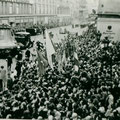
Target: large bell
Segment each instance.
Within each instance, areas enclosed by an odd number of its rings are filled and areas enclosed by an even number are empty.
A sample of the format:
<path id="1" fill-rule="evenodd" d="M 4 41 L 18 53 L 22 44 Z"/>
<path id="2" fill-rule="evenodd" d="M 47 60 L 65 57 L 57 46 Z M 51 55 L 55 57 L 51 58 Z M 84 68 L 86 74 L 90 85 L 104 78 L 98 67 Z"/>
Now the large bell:
<path id="1" fill-rule="evenodd" d="M 0 49 L 11 49 L 15 47 L 16 47 L 16 45 L 14 37 L 11 32 L 11 28 L 9 26 L 1 25 L 0 26 Z"/>

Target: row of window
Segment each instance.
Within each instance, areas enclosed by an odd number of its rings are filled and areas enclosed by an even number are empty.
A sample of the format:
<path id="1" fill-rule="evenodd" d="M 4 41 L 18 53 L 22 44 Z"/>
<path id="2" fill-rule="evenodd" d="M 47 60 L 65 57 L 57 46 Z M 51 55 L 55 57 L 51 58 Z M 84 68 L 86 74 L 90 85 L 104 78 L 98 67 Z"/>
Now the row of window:
<path id="1" fill-rule="evenodd" d="M 1 1 L 7 2 L 11 2 L 24 3 L 29 3 L 29 0 L 0 0 Z"/>
<path id="2" fill-rule="evenodd" d="M 66 15 L 70 14 L 70 8 L 65 8 L 59 7 L 57 10 L 58 15 L 59 14 L 63 14 L 65 15 L 68 14 Z"/>
<path id="3" fill-rule="evenodd" d="M 38 11 L 37 14 L 60 14 L 69 15 L 70 13 L 70 8 L 66 7 L 67 8 L 59 7 L 58 8 L 54 5 L 47 5 L 41 4 L 43 5 L 39 4 L 37 11 Z"/>
<path id="4" fill-rule="evenodd" d="M 39 4 L 38 7 L 37 11 L 38 13 L 36 14 L 56 14 L 57 13 L 56 6 L 54 5 L 49 5 Z"/>
<path id="5" fill-rule="evenodd" d="M 38 0 L 38 3 L 43 4 L 54 4 L 55 2 L 55 0 Z"/>
<path id="6" fill-rule="evenodd" d="M 35 6 L 34 6 L 31 4 L 24 3 L 10 2 L 0 1 L 0 15 L 8 15 L 23 14 L 68 14 L 70 13 L 70 9 L 68 7 L 66 8 L 62 8 L 58 7 L 54 4 L 35 4 Z"/>
<path id="7" fill-rule="evenodd" d="M 3 2 L 0 1 L 0 15 L 5 15 L 18 14 L 31 14 L 32 12 L 32 5 L 30 4 L 24 3 L 26 4 L 22 3 L 18 3 L 6 2 L 1 1 Z"/>

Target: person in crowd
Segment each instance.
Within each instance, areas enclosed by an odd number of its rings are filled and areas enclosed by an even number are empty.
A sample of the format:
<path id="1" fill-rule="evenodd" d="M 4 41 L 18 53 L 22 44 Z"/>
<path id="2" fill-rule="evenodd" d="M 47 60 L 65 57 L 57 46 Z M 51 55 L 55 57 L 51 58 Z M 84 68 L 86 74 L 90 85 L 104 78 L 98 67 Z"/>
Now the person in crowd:
<path id="1" fill-rule="evenodd" d="M 22 66 L 21 62 L 18 61 L 16 64 L 15 70 L 17 71 L 17 77 L 19 78 L 21 74 L 21 68 Z"/>
<path id="2" fill-rule="evenodd" d="M 29 49 L 27 49 L 25 53 L 26 59 L 28 59 L 29 61 L 30 57 L 31 54 Z"/>
<path id="3" fill-rule="evenodd" d="M 17 60 L 20 61 L 22 60 L 23 56 L 22 52 L 20 50 L 17 55 Z"/>
<path id="4" fill-rule="evenodd" d="M 7 58 L 8 62 L 8 67 L 11 71 L 12 60 L 12 56 L 10 54 Z"/>
<path id="5" fill-rule="evenodd" d="M 28 61 L 25 59 L 21 61 L 22 70 L 20 70 L 19 62 L 16 69 L 19 74 L 17 75 L 22 77 L 15 77 L 15 79 L 12 83 L 12 89 L 10 89 L 0 92 L 0 118 L 10 118 L 25 119 L 29 119 L 36 120 L 34 119 L 47 120 L 90 120 L 120 120 L 120 84 L 119 80 L 120 76 L 120 64 L 119 60 L 120 48 L 120 42 L 112 43 L 113 45 L 106 49 L 102 49 L 100 46 L 100 41 L 97 40 L 96 28 L 91 26 L 80 38 L 76 39 L 77 48 L 76 49 L 78 55 L 79 63 L 79 71 L 74 71 L 74 64 L 73 55 L 69 56 L 69 59 L 67 59 L 62 71 L 59 72 L 57 62 L 55 64 L 53 70 L 48 66 L 44 75 L 39 78 L 38 73 L 37 75 L 38 69 L 38 65 L 37 58 L 34 62 L 32 61 Z M 70 37 L 65 39 L 72 39 L 71 35 L 68 36 Z M 110 63 L 112 58 L 112 64 Z"/>
<path id="6" fill-rule="evenodd" d="M 1 68 L 0 72 L 3 85 L 3 90 L 7 89 L 7 71 L 4 66 L 1 66 Z"/>
<path id="7" fill-rule="evenodd" d="M 7 88 L 10 90 L 12 90 L 13 83 L 13 79 L 11 78 L 10 74 L 8 74 L 7 83 Z"/>
<path id="8" fill-rule="evenodd" d="M 42 26 L 42 32 L 44 39 L 45 37 L 45 26 Z"/>

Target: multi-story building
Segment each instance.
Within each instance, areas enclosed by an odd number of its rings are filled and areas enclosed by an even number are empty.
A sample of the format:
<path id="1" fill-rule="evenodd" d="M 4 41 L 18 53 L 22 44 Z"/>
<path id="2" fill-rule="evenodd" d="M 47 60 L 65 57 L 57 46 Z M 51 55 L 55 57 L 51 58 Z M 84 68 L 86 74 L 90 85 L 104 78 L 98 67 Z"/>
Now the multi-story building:
<path id="1" fill-rule="evenodd" d="M 72 0 L 0 0 L 0 23 L 4 23 L 8 24 L 13 25 L 13 26 L 18 24 L 23 25 L 30 24 L 49 24 L 49 25 L 53 23 L 54 24 L 66 24 L 71 22 L 71 18 L 78 12 L 78 4 L 76 4 L 76 1 L 80 2 L 78 1 L 80 0 L 75 0 L 75 2 Z"/>
<path id="2" fill-rule="evenodd" d="M 33 20 L 33 17 L 31 17 L 32 11 L 32 4 L 28 2 L 30 1 L 28 0 L 0 0 L 0 23 L 2 23 L 14 25 L 14 23 L 16 24 L 20 24 L 20 23 L 24 24 L 30 22 L 34 21 Z"/>
<path id="3" fill-rule="evenodd" d="M 72 10 L 71 5 L 71 1 L 73 0 L 57 0 L 57 15 L 59 24 L 63 24 L 61 25 L 65 24 L 69 24 L 71 20 L 71 8 Z"/>
<path id="4" fill-rule="evenodd" d="M 109 40 L 114 41 L 120 41 L 120 0 L 101 0 L 99 1 L 98 12 L 97 26 L 97 30 L 101 32 L 102 34 L 101 39 L 105 39 L 103 38 L 108 37 Z"/>
<path id="5" fill-rule="evenodd" d="M 79 16 L 80 20 L 83 20 L 84 22 L 84 18 L 85 20 L 88 16 L 88 14 L 87 1 L 85 0 L 80 0 L 79 12 Z"/>
<path id="6" fill-rule="evenodd" d="M 72 16 L 71 14 L 72 18 L 72 24 L 75 25 L 79 25 L 84 22 L 85 22 L 86 19 L 88 15 L 87 3 L 86 0 L 73 0 L 75 1 L 70 0 L 72 1 Z"/>
<path id="7" fill-rule="evenodd" d="M 47 23 L 55 17 L 57 13 L 56 12 L 56 1 L 54 0 L 33 0 L 35 1 L 31 4 L 33 4 L 33 7 L 34 11 L 33 9 L 34 13 L 34 23 L 42 23 L 46 24 Z"/>
<path id="8" fill-rule="evenodd" d="M 59 25 L 63 24 L 64 21 L 65 25 L 67 23 L 69 23 L 71 17 L 70 10 L 70 2 L 73 0 L 34 0 L 33 7 L 34 5 L 34 12 L 35 16 L 34 19 L 34 23 L 39 23 L 50 24 L 48 25 L 53 24 L 61 24 Z"/>

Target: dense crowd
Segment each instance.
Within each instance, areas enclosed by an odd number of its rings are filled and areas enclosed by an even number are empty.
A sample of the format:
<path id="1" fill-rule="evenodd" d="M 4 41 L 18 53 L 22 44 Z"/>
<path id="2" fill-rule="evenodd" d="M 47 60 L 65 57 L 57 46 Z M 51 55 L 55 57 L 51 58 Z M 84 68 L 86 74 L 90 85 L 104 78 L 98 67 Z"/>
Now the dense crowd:
<path id="1" fill-rule="evenodd" d="M 20 118 L 25 119 L 30 118 L 28 119 L 49 120 L 104 120 L 102 119 L 109 120 L 120 120 L 120 84 L 119 80 L 120 72 L 120 42 L 110 42 L 107 47 L 101 48 L 101 41 L 98 36 L 100 35 L 96 32 L 96 28 L 92 27 L 81 36 L 79 37 L 73 38 L 70 36 L 66 39 L 72 39 L 76 44 L 77 52 L 79 60 L 79 71 L 74 71 L 74 60 L 72 54 L 68 59 L 66 64 L 60 72 L 58 69 L 58 65 L 56 62 L 53 70 L 49 67 L 46 68 L 45 74 L 41 77 L 38 76 L 38 69 L 37 64 L 38 64 L 37 60 L 33 61 L 24 59 L 21 63 L 21 75 L 15 76 L 14 79 L 9 78 L 8 83 L 8 90 L 4 91 L 0 93 L 0 118 Z"/>

